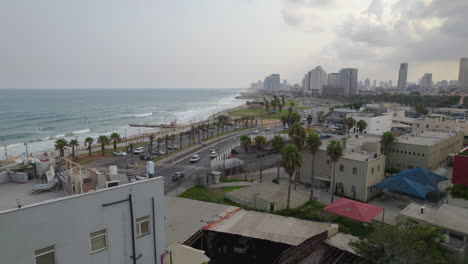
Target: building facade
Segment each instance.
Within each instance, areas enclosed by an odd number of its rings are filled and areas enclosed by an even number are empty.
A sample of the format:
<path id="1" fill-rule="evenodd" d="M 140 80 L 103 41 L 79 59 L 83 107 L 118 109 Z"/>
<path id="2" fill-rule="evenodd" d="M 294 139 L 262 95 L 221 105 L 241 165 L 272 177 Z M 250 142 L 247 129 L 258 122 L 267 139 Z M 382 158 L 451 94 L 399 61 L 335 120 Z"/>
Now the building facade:
<path id="1" fill-rule="evenodd" d="M 314 186 L 318 188 L 325 189 L 330 192 L 333 191 L 339 195 L 362 201 L 367 201 L 371 198 L 380 193 L 380 191 L 370 187 L 384 180 L 385 162 L 385 156 L 380 153 L 380 143 L 378 138 L 344 138 L 345 152 L 335 165 L 335 184 L 333 188 L 331 183 L 332 167 L 330 158 L 325 150 L 329 140 L 323 141 L 322 145 L 315 155 L 315 169 Z M 312 165 L 312 154 L 308 149 L 303 149 L 303 160 L 308 162 L 304 162 L 300 170 L 301 180 L 306 183 L 311 183 Z"/>
<path id="2" fill-rule="evenodd" d="M 434 131 L 442 131 L 447 132 L 451 131 L 464 134 L 464 144 L 468 144 L 468 123 L 466 119 L 458 119 L 445 115 L 437 114 L 426 116 L 426 117 L 414 119 L 413 124 L 413 131 L 417 132 L 423 130 Z"/>
<path id="3" fill-rule="evenodd" d="M 365 121 L 367 125 L 366 129 L 362 132 L 365 134 L 378 135 L 382 135 L 384 132 L 391 131 L 392 127 L 392 121 L 393 117 L 392 113 L 387 113 L 376 115 L 372 113 L 356 113 L 347 115 L 350 116 L 358 122 L 361 120 Z M 357 125 L 349 130 L 353 133 L 358 133 L 359 131 Z"/>
<path id="4" fill-rule="evenodd" d="M 407 85 L 408 64 L 409 63 L 401 63 L 399 71 L 398 82 L 398 90 L 406 91 Z"/>
<path id="5" fill-rule="evenodd" d="M 279 91 L 281 86 L 280 83 L 280 75 L 278 74 L 273 74 L 271 75 L 266 77 L 263 84 L 263 89 L 269 91 Z"/>
<path id="6" fill-rule="evenodd" d="M 460 59 L 459 76 L 459 85 L 466 86 L 468 86 L 468 58 L 462 58 Z"/>
<path id="7" fill-rule="evenodd" d="M 463 133 L 427 131 L 413 132 L 413 134 L 398 136 L 386 151 L 387 158 L 386 167 L 401 170 L 416 168 L 424 168 L 433 171 L 441 167 L 447 166 L 451 160 L 450 155 L 457 153 L 463 148 Z"/>
<path id="8" fill-rule="evenodd" d="M 159 177 L 88 193 L 70 196 L 12 209 L 0 212 L 0 253 L 2 263 L 73 264 L 93 263 L 126 264 L 130 263 L 149 264 L 160 264 L 165 252 L 165 230 L 164 181 L 163 177 Z"/>
<path id="9" fill-rule="evenodd" d="M 358 72 L 358 70 L 354 68 L 345 68 L 341 70 L 340 70 L 339 74 L 340 78 L 340 83 L 341 87 L 343 87 L 345 95 L 346 96 L 352 96 L 357 95 Z"/>

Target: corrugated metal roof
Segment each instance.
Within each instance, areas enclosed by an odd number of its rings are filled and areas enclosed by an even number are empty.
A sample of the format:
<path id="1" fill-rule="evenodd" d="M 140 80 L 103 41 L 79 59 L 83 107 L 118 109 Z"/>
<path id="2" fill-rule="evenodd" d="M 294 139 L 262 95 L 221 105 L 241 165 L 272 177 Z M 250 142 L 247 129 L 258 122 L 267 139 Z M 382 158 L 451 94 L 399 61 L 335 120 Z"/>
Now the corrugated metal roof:
<path id="1" fill-rule="evenodd" d="M 277 242 L 295 246 L 298 245 L 307 239 L 322 232 L 332 229 L 336 229 L 338 226 L 334 224 L 322 222 L 317 222 L 282 216 L 252 211 L 240 210 L 217 223 L 210 226 L 208 230 L 238 235 Z M 224 214 L 228 214 L 230 213 L 227 209 Z"/>

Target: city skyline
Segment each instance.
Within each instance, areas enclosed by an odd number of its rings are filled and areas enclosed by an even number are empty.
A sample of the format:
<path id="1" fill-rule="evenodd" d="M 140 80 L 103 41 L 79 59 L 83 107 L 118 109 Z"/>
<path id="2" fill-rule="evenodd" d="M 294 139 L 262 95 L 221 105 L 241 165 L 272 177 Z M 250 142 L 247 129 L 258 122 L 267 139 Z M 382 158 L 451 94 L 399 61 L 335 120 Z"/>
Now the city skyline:
<path id="1" fill-rule="evenodd" d="M 232 0 L 219 2 L 214 0 L 192 1 L 145 2 L 131 3 L 121 0 L 96 2 L 87 0 L 82 2 L 48 0 L 39 2 L 32 2 L 27 8 L 19 1 L 5 1 L 0 4 L 0 32 L 4 38 L 0 52 L 0 88 L 121 88 L 125 87 L 154 88 L 241 88 L 262 76 L 277 72 L 292 83 L 300 83 L 304 75 L 304 70 L 320 64 L 327 72 L 337 72 L 344 67 L 359 68 L 360 76 L 380 80 L 396 80 L 399 65 L 403 60 L 411 65 L 407 80 L 415 82 L 426 72 L 434 73 L 433 80 L 458 80 L 459 58 L 468 56 L 468 48 L 465 44 L 468 37 L 464 16 L 468 11 L 468 3 L 463 0 L 454 0 L 447 3 L 440 0 L 427 1 L 421 0 L 404 1 L 400 0 L 335 0 L 326 2 L 315 0 Z"/>

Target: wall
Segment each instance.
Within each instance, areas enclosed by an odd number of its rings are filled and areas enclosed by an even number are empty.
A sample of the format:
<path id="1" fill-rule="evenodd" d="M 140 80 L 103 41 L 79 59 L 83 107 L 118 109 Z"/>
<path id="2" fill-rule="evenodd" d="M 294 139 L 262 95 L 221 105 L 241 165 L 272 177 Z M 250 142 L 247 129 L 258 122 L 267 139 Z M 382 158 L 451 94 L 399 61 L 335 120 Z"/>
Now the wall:
<path id="1" fill-rule="evenodd" d="M 456 155 L 455 154 L 454 161 L 453 169 L 452 182 L 454 184 L 460 184 L 466 186 L 464 187 L 468 187 L 468 156 Z"/>
<path id="2" fill-rule="evenodd" d="M 132 194 L 134 219 L 149 215 L 152 223 L 151 234 L 140 238 L 136 238 L 136 252 L 137 256 L 141 253 L 142 257 L 138 260 L 138 264 L 154 264 L 153 234 L 156 230 L 157 244 L 157 263 L 160 263 L 160 256 L 165 249 L 164 210 L 164 181 L 162 177 L 151 179 L 85 194 L 76 195 L 23 207 L 23 208 L 0 212 L 0 254 L 2 263 L 34 263 L 33 255 L 35 251 L 55 244 L 56 259 L 57 263 L 78 264 L 88 263 L 93 264 L 123 264 L 131 263 L 130 255 L 132 255 L 129 202 L 126 202 L 104 207 L 102 203 L 109 203 L 128 198 L 128 194 Z M 90 255 L 89 234 L 107 228 L 108 242 L 108 249 Z M 155 197 L 155 222 L 152 218 L 152 197 Z"/>
<path id="3" fill-rule="evenodd" d="M 367 127 L 363 132 L 363 133 L 376 135 L 382 135 L 384 132 L 391 131 L 392 125 L 392 115 L 391 113 L 387 113 L 382 115 L 372 117 L 355 115 L 351 115 L 356 121 L 357 122 L 361 120 L 363 120 L 367 123 Z M 356 125 L 351 131 L 355 132 L 356 133 L 359 131 Z"/>
<path id="4" fill-rule="evenodd" d="M 5 183 L 9 181 L 9 178 L 7 172 L 3 172 L 1 173 L 0 174 L 0 184 Z"/>
<path id="5" fill-rule="evenodd" d="M 13 182 L 24 183 L 28 182 L 28 175 L 27 173 L 17 172 L 2 172 L 4 173 L 0 173 L 0 184 L 8 182 Z"/>

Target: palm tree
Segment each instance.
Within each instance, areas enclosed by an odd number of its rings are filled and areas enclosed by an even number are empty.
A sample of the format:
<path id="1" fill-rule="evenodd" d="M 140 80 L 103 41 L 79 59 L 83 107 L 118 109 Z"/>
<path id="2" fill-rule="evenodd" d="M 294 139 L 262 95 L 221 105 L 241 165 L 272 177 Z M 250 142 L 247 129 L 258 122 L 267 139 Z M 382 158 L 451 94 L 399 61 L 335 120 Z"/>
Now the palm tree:
<path id="1" fill-rule="evenodd" d="M 367 128 L 367 124 L 366 121 L 362 120 L 359 120 L 356 125 L 357 125 L 359 132 L 359 133 L 363 133 L 363 131 Z"/>
<path id="2" fill-rule="evenodd" d="M 105 136 L 106 135 L 102 135 L 98 137 L 97 141 L 101 146 L 101 151 L 102 155 L 105 155 L 105 147 L 110 141 L 109 137 Z"/>
<path id="3" fill-rule="evenodd" d="M 292 144 L 287 144 L 282 150 L 282 159 L 281 163 L 283 167 L 287 173 L 289 177 L 288 189 L 287 204 L 286 208 L 289 210 L 290 206 L 291 186 L 293 177 L 294 172 L 295 173 L 296 169 L 301 167 L 303 162 L 301 153 L 300 152 L 296 146 Z"/>
<path id="4" fill-rule="evenodd" d="M 170 135 L 166 134 L 164 137 L 165 145 L 166 155 L 168 155 L 168 142 L 171 138 Z"/>
<path id="5" fill-rule="evenodd" d="M 88 147 L 87 147 L 89 152 L 89 156 L 91 156 L 92 149 L 92 145 L 94 141 L 95 140 L 91 137 L 87 137 L 85 140 L 85 145 L 86 143 Z"/>
<path id="6" fill-rule="evenodd" d="M 384 152 L 387 157 L 389 167 L 392 167 L 391 162 L 392 161 L 388 159 L 388 155 L 390 147 L 393 143 L 395 141 L 395 137 L 393 133 L 389 131 L 384 133 L 383 133 L 381 137 L 381 144 Z"/>
<path id="7" fill-rule="evenodd" d="M 347 117 L 343 119 L 343 123 L 345 128 L 347 129 L 347 133 L 349 134 L 351 128 L 353 128 L 356 124 L 356 120 L 353 118 L 351 117 Z"/>
<path id="8" fill-rule="evenodd" d="M 279 135 L 275 135 L 272 140 L 271 139 L 273 149 L 277 152 L 278 157 L 277 176 L 277 181 L 279 184 L 280 174 L 280 153 L 285 144 L 285 141 L 283 137 Z"/>
<path id="9" fill-rule="evenodd" d="M 240 137 L 240 142 L 245 151 L 245 181 L 247 181 L 247 165 L 248 157 L 247 157 L 249 149 L 252 144 L 251 137 L 248 135 L 244 135 Z"/>
<path id="10" fill-rule="evenodd" d="M 148 149 L 149 155 L 152 155 L 153 145 L 154 140 L 156 137 L 154 133 L 151 133 L 148 138 L 149 138 L 149 145 Z"/>
<path id="11" fill-rule="evenodd" d="M 311 181 L 311 185 L 310 200 L 314 199 L 313 198 L 313 188 L 315 172 L 315 155 L 322 143 L 319 134 L 314 131 L 309 133 L 306 139 L 306 144 L 310 151 L 311 151 L 312 157 L 312 168 Z"/>
<path id="12" fill-rule="evenodd" d="M 183 147 L 183 138 L 184 132 L 181 132 L 177 135 L 179 135 L 179 141 L 180 149 L 184 148 Z"/>
<path id="13" fill-rule="evenodd" d="M 156 139 L 157 144 L 157 148 L 158 154 L 159 156 L 160 150 L 160 144 L 165 140 L 163 138 L 159 137 Z"/>
<path id="14" fill-rule="evenodd" d="M 254 143 L 256 147 L 258 153 L 263 151 L 264 147 L 267 143 L 267 140 L 263 135 L 259 135 L 254 138 Z M 261 156 L 260 158 L 260 183 L 262 182 L 262 178 L 263 166 Z M 256 156 L 259 158 L 260 155 Z"/>
<path id="15" fill-rule="evenodd" d="M 310 125 L 311 125 L 313 119 L 311 115 L 309 113 L 307 117 L 308 128 L 310 129 Z"/>
<path id="16" fill-rule="evenodd" d="M 133 151 L 134 147 L 134 143 L 132 142 L 131 141 L 128 145 L 128 151 L 130 152 L 131 158 L 131 163 L 133 166 L 134 162 L 134 157 L 133 159 L 134 155 Z"/>
<path id="17" fill-rule="evenodd" d="M 332 171 L 332 180 L 331 189 L 332 187 L 331 194 L 331 203 L 335 202 L 334 201 L 335 185 L 335 164 L 343 154 L 344 149 L 340 141 L 338 140 L 331 140 L 328 146 L 327 147 L 327 152 L 332 162 L 331 161 Z"/>
<path id="18" fill-rule="evenodd" d="M 70 139 L 69 146 L 73 147 L 72 148 L 72 158 L 75 162 L 76 159 L 75 150 L 78 145 L 79 147 L 79 143 L 77 139 L 72 139 L 71 141 Z"/>
<path id="19" fill-rule="evenodd" d="M 285 100 L 285 97 L 283 96 L 281 97 L 282 107 L 284 107 L 286 102 Z"/>
<path id="20" fill-rule="evenodd" d="M 306 134 L 306 133 L 305 129 L 298 123 L 297 122 L 289 128 L 288 133 L 290 137 L 300 152 L 305 142 Z M 297 187 L 297 181 L 300 181 L 300 172 L 298 169 L 296 172 L 296 179 L 294 182 L 294 189 L 298 188 Z"/>
<path id="21" fill-rule="evenodd" d="M 171 134 L 170 136 L 172 148 L 173 150 L 173 154 L 175 151 L 174 141 L 177 137 L 177 135 L 175 134 Z"/>
<path id="22" fill-rule="evenodd" d="M 323 117 L 324 113 L 323 111 L 319 111 L 317 114 L 319 124 L 322 117 Z"/>
<path id="23" fill-rule="evenodd" d="M 283 128 L 285 128 L 287 123 L 288 123 L 289 118 L 288 117 L 285 113 L 284 115 L 282 115 L 280 119 L 283 125 Z"/>
<path id="24" fill-rule="evenodd" d="M 68 146 L 68 143 L 66 139 L 62 138 L 55 140 L 55 149 L 60 151 L 60 157 L 64 158 L 64 151 L 66 146 Z"/>
<path id="25" fill-rule="evenodd" d="M 113 143 L 113 150 L 116 151 L 117 149 L 117 141 L 118 143 L 121 139 L 120 134 L 115 132 L 110 135 L 110 139 Z"/>

